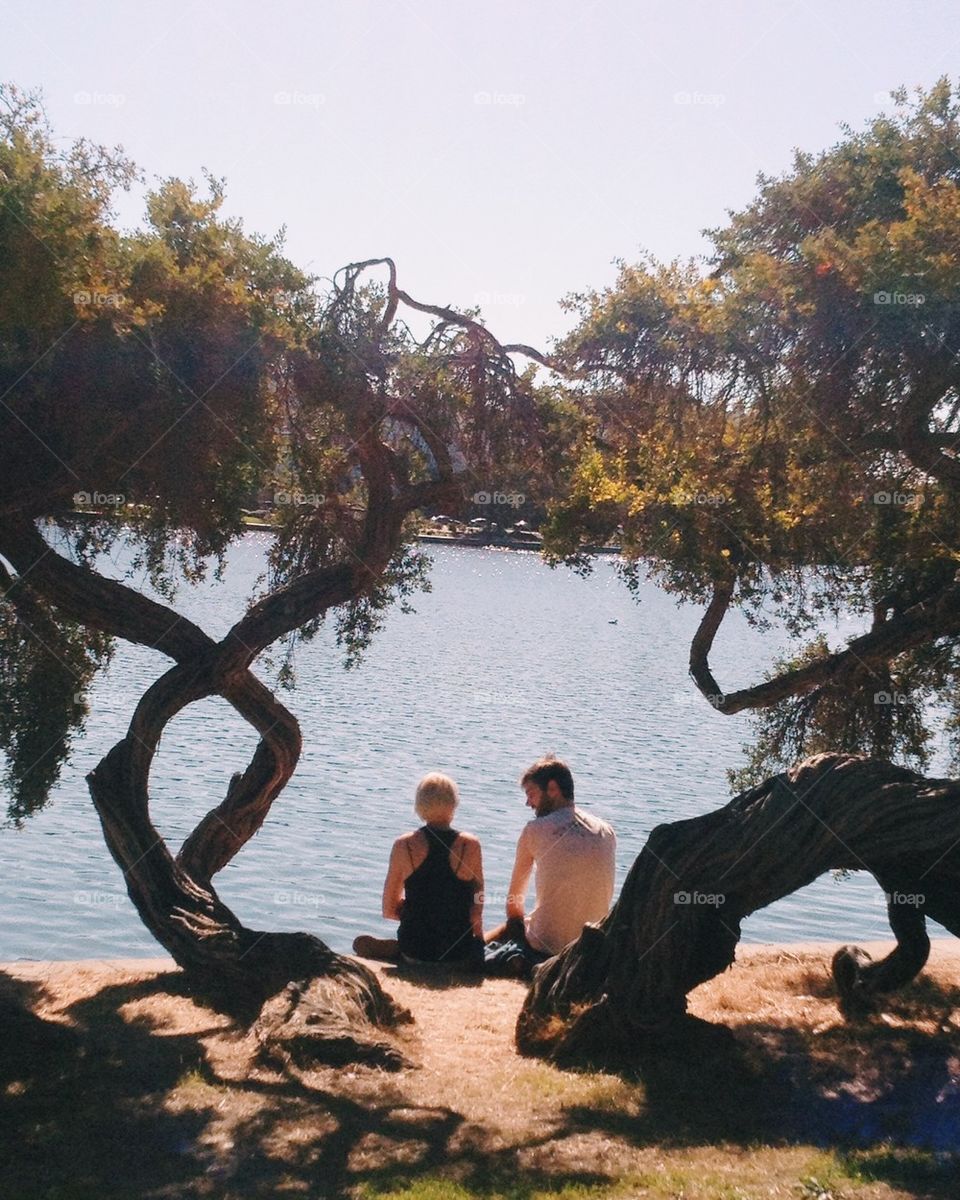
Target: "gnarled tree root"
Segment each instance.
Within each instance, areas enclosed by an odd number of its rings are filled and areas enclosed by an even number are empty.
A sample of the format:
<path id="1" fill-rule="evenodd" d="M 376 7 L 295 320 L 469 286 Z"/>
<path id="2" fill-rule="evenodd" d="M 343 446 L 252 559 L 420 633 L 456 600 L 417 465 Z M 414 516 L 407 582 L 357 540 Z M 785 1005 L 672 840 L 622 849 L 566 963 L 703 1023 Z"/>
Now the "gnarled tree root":
<path id="1" fill-rule="evenodd" d="M 313 978 L 290 983 L 279 993 L 266 1001 L 254 1026 L 256 1036 L 261 1045 L 261 1056 L 264 1061 L 286 1065 L 290 1063 L 302 1069 L 320 1065 L 339 1065 L 357 1063 L 397 1070 L 413 1065 L 395 1043 L 377 1035 L 375 1027 L 358 1022 L 355 1005 L 345 1002 L 344 989 L 333 980 Z"/>
<path id="2" fill-rule="evenodd" d="M 115 746 L 87 778 L 108 845 L 124 874 L 128 892 L 145 925 L 195 983 L 199 995 L 247 1024 L 254 1024 L 266 1052 L 275 1040 L 280 1054 L 293 1045 L 300 1060 L 344 1062 L 351 1053 L 355 1060 L 396 1067 L 406 1062 L 401 1050 L 389 1041 L 389 1032 L 412 1017 L 385 993 L 376 975 L 360 962 L 335 953 L 324 943 L 308 933 L 258 931 L 245 927 L 221 900 L 210 882 L 199 883 L 173 858 L 148 816 L 145 772 L 136 761 L 143 753 L 141 745 L 129 738 Z"/>

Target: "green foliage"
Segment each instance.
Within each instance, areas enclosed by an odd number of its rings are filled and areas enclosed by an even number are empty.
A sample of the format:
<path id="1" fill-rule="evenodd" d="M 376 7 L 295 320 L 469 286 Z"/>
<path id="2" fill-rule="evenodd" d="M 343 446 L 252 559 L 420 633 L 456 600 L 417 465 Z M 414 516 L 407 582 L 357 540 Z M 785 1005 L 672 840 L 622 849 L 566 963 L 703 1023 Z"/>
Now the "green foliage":
<path id="1" fill-rule="evenodd" d="M 345 651 L 345 665 L 349 668 L 358 667 L 375 634 L 382 629 L 387 611 L 396 603 L 402 612 L 409 614 L 415 611 L 412 601 L 417 592 L 430 592 L 431 586 L 428 576 L 429 558 L 417 549 L 414 541 L 408 541 L 400 546 L 377 585 L 356 601 L 343 607 L 338 614 L 336 629 L 337 642 Z"/>
<path id="2" fill-rule="evenodd" d="M 145 226 L 128 235 L 112 225 L 111 197 L 138 176 L 121 151 L 79 143 L 63 151 L 48 128 L 38 97 L 0 88 L 0 393 L 5 397 L 0 459 L 0 524 L 43 524 L 70 558 L 92 569 L 120 536 L 135 549 L 132 567 L 169 599 L 180 581 L 200 581 L 244 528 L 244 510 L 269 503 L 277 519 L 265 579 L 270 594 L 294 587 L 308 572 L 342 571 L 348 601 L 337 613 L 336 635 L 348 665 L 355 665 L 393 602 L 407 609 L 415 592 L 426 587 L 425 559 L 414 551 L 412 512 L 438 498 L 450 512 L 464 507 L 469 492 L 563 455 L 557 438 L 540 448 L 534 437 L 542 411 L 557 431 L 573 420 L 571 407 L 538 390 L 480 324 L 397 293 L 393 264 L 386 260 L 344 267 L 325 291 L 283 257 L 282 237 L 260 239 L 223 214 L 224 184 L 208 175 L 202 188 L 172 177 L 147 196 Z M 0 658 L 13 699 L 0 723 L 17 816 L 36 807 L 54 779 L 84 712 L 80 695 L 108 644 L 49 615 L 46 651 L 20 627 L 29 592 L 7 590 L 0 628 Z M 280 682 L 293 683 L 293 647 L 316 633 L 322 614 L 288 635 Z M 396 316 L 400 299 L 432 318 L 422 341 Z M 263 626 L 277 639 L 285 632 L 282 595 Z M 50 747 L 43 773 L 30 767 Z"/>
<path id="3" fill-rule="evenodd" d="M 64 516 L 76 507 L 75 495 L 93 497 L 80 507 L 118 507 L 144 546 L 146 562 L 159 577 L 176 530 L 178 555 L 165 565 L 191 575 L 205 555 L 220 552 L 239 527 L 238 506 L 269 474 L 275 460 L 277 432 L 268 387 L 272 366 L 314 303 L 307 278 L 281 257 L 279 239 L 267 243 L 221 217 L 222 186 L 211 179 L 205 198 L 180 180 L 169 180 L 148 198 L 147 229 L 125 238 L 109 224 L 111 191 L 129 183 L 135 171 L 119 152 L 79 144 L 64 152 L 57 148 L 35 99 L 6 88 L 0 95 L 0 390 L 6 397 L 5 437 L 0 452 L 0 500 L 6 510 L 30 517 Z M 82 539 L 90 549 L 110 540 L 106 521 Z"/>
<path id="4" fill-rule="evenodd" d="M 760 177 L 757 199 L 710 235 L 715 249 L 705 265 L 648 261 L 622 268 L 613 288 L 569 298 L 580 324 L 558 349 L 580 380 L 579 394 L 591 420 L 548 526 L 548 545 L 555 558 L 582 564 L 578 547 L 621 532 L 624 550 L 681 600 L 704 604 L 719 581 L 735 583 L 734 603 L 759 626 L 775 617 L 798 639 L 818 633 L 825 621 L 846 612 L 876 626 L 920 601 L 933 602 L 953 583 L 960 537 L 959 474 L 949 450 L 960 428 L 960 94 L 943 79 L 926 94 L 896 93 L 896 113 L 877 118 L 818 156 L 798 152 L 791 171 L 779 178 Z M 944 713 L 930 710 L 930 699 L 951 705 L 950 728 L 958 729 L 953 646 L 937 643 L 898 657 L 881 670 L 849 671 L 816 693 L 792 698 L 765 714 L 750 774 L 763 773 L 814 749 L 859 749 L 925 763 L 931 725 L 944 728 Z M 873 695 L 902 689 L 906 699 L 881 713 Z M 800 656 L 805 661 L 828 650 L 822 636 Z"/>
<path id="5" fill-rule="evenodd" d="M 761 783 L 773 769 L 782 769 L 807 755 L 829 752 L 862 753 L 865 747 L 879 758 L 900 758 L 920 770 L 929 764 L 931 734 L 926 707 L 934 698 L 934 687 L 929 686 L 917 669 L 918 655 L 901 655 L 894 670 L 874 666 L 807 692 L 761 710 L 757 716 L 755 742 L 744 747 L 749 760 L 744 768 L 726 772 L 733 791 L 738 792 Z M 808 665 L 829 652 L 828 640 L 821 634 L 794 656 L 776 662 L 771 676 Z"/>
<path id="6" fill-rule="evenodd" d="M 111 225 L 111 198 L 138 175 L 122 152 L 79 142 L 63 150 L 52 136 L 38 98 L 6 86 L 0 90 L 0 392 L 4 397 L 0 466 L 0 504 L 7 520 L 54 522 L 66 535 L 72 557 L 89 565 L 122 534 L 139 547 L 134 569 L 145 570 L 155 586 L 170 595 L 178 578 L 197 579 L 241 527 L 240 507 L 270 475 L 276 455 L 277 431 L 268 387 L 273 364 L 313 304 L 308 279 L 280 257 L 279 244 L 245 236 L 239 224 L 221 219 L 222 187 L 211 179 L 206 197 L 180 181 L 170 179 L 149 197 L 147 229 L 124 237 Z M 0 741 L 7 757 L 12 816 L 17 820 L 37 807 L 54 781 L 85 712 L 81 694 L 107 651 L 107 639 L 61 620 L 25 592 L 1 604 L 0 651 L 5 686 Z"/>
<path id="7" fill-rule="evenodd" d="M 0 726 L 0 746 L 7 763 L 2 782 L 8 795 L 7 818 L 16 825 L 42 807 L 70 752 L 72 736 L 81 729 L 88 710 L 84 694 L 97 670 L 110 658 L 110 639 L 56 617 L 46 603 L 19 584 L 0 599 Z"/>

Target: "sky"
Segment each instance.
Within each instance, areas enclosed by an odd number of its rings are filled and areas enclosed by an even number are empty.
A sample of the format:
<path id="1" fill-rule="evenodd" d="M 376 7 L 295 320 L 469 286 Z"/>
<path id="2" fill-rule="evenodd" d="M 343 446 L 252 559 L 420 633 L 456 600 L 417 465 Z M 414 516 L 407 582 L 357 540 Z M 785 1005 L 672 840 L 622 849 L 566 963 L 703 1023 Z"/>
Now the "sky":
<path id="1" fill-rule="evenodd" d="M 841 121 L 856 128 L 890 104 L 890 88 L 928 86 L 960 62 L 960 13 L 954 0 L 579 0 L 350 0 L 123 3 L 7 0 L 0 57 L 0 79 L 42 90 L 55 133 L 66 144 L 78 136 L 125 148 L 152 184 L 168 175 L 200 180 L 204 169 L 227 180 L 226 211 L 265 236 L 287 228 L 286 252 L 298 265 L 324 278 L 349 261 L 388 255 L 396 259 L 399 285 L 426 303 L 481 307 L 488 325 L 501 339 L 547 347 L 571 322 L 558 303 L 568 293 L 607 286 L 615 277 L 614 259 L 694 257 L 709 248 L 702 233 L 753 198 L 757 174 L 788 170 L 794 147 L 816 152 L 839 140 Z M 143 218 L 142 188 L 117 204 L 118 223 L 130 228 Z"/>

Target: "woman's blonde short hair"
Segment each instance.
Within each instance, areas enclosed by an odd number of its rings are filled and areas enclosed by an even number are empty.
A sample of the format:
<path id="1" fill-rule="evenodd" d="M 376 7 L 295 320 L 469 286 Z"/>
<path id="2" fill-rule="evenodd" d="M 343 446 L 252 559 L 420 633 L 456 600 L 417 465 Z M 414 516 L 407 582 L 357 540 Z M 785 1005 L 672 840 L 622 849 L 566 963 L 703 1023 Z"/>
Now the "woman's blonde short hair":
<path id="1" fill-rule="evenodd" d="M 459 796 L 457 786 L 453 779 L 441 773 L 432 773 L 423 777 L 417 786 L 415 798 L 415 811 L 425 822 L 429 822 L 444 813 L 452 813 L 459 801 Z"/>

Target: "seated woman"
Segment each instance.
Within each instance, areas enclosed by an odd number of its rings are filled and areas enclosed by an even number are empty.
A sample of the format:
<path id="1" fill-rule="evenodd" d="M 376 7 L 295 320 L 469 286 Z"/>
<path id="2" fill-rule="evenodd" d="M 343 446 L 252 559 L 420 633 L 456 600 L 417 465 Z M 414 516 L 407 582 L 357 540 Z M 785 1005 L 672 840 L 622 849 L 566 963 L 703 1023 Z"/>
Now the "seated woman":
<path id="1" fill-rule="evenodd" d="M 481 847 L 477 838 L 450 827 L 459 798 L 455 782 L 440 772 L 426 775 L 417 786 L 414 809 L 424 822 L 422 828 L 399 837 L 393 846 L 383 892 L 383 917 L 400 922 L 397 939 L 381 939 L 361 934 L 353 943 L 354 953 L 362 957 L 391 961 L 398 960 L 483 967 L 483 938 L 482 921 L 483 881 Z"/>

